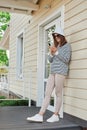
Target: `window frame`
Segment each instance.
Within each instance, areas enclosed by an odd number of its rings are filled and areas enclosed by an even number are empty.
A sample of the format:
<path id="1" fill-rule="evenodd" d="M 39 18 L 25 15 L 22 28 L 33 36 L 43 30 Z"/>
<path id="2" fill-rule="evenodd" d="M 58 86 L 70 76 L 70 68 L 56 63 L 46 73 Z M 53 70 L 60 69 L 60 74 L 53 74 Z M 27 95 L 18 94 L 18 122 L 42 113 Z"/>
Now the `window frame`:
<path id="1" fill-rule="evenodd" d="M 24 66 L 24 31 L 22 31 L 17 35 L 17 42 L 16 42 L 17 44 L 16 44 L 17 49 L 16 49 L 16 78 L 17 80 L 23 80 L 23 66 Z M 19 62 L 20 62 L 20 58 L 21 58 L 21 50 L 22 50 L 22 62 L 21 62 L 21 65 L 20 64 Z M 22 72 L 20 73 L 20 70 L 19 69 L 20 67 L 21 66 L 22 70 L 21 70 Z M 21 42 L 21 39 L 23 38 L 23 42 Z M 21 43 L 22 43 L 22 46 L 21 46 Z M 21 48 L 21 47 L 23 47 Z"/>

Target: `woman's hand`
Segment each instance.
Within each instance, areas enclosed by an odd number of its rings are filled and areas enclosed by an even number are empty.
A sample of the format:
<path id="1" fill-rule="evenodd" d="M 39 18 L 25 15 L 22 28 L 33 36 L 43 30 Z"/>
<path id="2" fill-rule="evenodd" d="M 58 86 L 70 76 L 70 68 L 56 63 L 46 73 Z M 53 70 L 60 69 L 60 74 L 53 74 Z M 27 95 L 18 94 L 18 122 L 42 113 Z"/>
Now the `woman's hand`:
<path id="1" fill-rule="evenodd" d="M 49 46 L 50 52 L 53 56 L 57 50 L 58 49 L 54 46 L 51 46 L 50 48 Z"/>

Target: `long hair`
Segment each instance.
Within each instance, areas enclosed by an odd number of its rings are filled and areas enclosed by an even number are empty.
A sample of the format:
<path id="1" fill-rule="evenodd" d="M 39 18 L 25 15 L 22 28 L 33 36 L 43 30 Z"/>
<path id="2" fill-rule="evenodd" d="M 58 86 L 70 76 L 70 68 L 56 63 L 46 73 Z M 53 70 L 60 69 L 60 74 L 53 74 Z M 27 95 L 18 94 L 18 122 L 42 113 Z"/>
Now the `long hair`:
<path id="1" fill-rule="evenodd" d="M 58 36 L 60 39 L 60 47 L 66 44 L 67 42 L 66 38 L 65 37 L 65 36 L 58 34 Z M 56 35 L 52 34 L 54 40 L 54 44 L 56 48 L 59 44 L 56 40 L 55 36 Z"/>

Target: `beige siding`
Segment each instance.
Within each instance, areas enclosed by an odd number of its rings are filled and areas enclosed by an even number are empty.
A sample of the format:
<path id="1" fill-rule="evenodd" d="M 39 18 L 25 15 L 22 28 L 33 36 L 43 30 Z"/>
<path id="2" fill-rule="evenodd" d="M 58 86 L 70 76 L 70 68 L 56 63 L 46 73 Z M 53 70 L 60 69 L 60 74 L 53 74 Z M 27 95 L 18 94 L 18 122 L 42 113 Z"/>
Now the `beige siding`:
<path id="1" fill-rule="evenodd" d="M 70 64 L 70 70 L 69 75 L 66 80 L 65 82 L 64 93 L 64 111 L 70 114 L 86 120 L 87 118 L 87 34 L 87 27 L 86 29 L 87 21 L 87 5 L 86 7 L 87 1 L 85 0 L 75 0 L 71 1 L 66 4 L 65 5 L 65 33 L 67 37 L 67 38 L 70 43 L 72 47 L 72 60 Z"/>
<path id="2" fill-rule="evenodd" d="M 39 5 L 40 3 L 40 7 L 38 11 L 34 12 L 33 13 L 32 18 L 29 24 L 29 16 L 23 15 L 14 14 L 12 17 L 10 26 L 11 30 L 10 37 L 10 83 L 10 89 L 16 93 L 23 96 L 23 92 L 25 97 L 29 97 L 29 94 L 31 94 L 31 99 L 37 101 L 37 91 L 38 87 L 37 80 L 37 68 L 38 68 L 37 64 L 37 60 L 38 40 L 38 25 L 44 20 L 50 16 L 56 10 L 63 5 L 65 5 L 65 12 L 64 27 L 66 36 L 69 43 L 71 44 L 72 48 L 72 60 L 70 64 L 70 70 L 69 75 L 66 80 L 65 82 L 64 93 L 64 111 L 70 114 L 86 120 L 87 118 L 87 27 L 86 29 L 87 21 L 87 1 L 85 0 L 40 0 Z M 24 29 L 24 76 L 24 80 L 17 80 L 16 77 L 16 42 L 17 36 L 22 29 Z M 50 4 L 49 3 L 51 4 L 51 8 L 47 9 L 44 8 L 46 4 Z M 30 86 L 29 81 L 30 77 L 32 78 L 31 87 L 31 93 L 29 88 Z M 30 74 L 30 70 L 32 70 L 32 75 Z M 25 89 L 22 88 L 26 87 L 25 88 Z"/>
<path id="3" fill-rule="evenodd" d="M 19 95 L 23 95 L 23 90 L 24 84 L 23 80 L 17 80 L 16 71 L 17 71 L 16 68 L 17 70 L 16 65 L 17 61 L 16 57 L 17 58 L 16 54 L 17 50 L 17 36 L 24 28 L 24 32 L 25 34 L 25 29 L 28 23 L 28 21 L 29 17 L 25 15 L 20 14 L 22 15 L 16 14 L 12 14 L 11 18 L 10 29 L 11 27 L 10 38 L 10 90 L 15 93 Z"/>
<path id="4" fill-rule="evenodd" d="M 40 4 L 40 8 L 37 12 L 33 13 L 32 18 L 29 24 L 29 16 L 17 14 L 12 14 L 11 22 L 10 26 L 11 30 L 10 37 L 10 70 L 10 79 L 11 81 L 10 86 L 10 90 L 11 90 L 20 95 L 23 95 L 24 92 L 25 97 L 29 97 L 29 79 L 31 74 L 30 75 L 30 70 L 32 70 L 32 74 L 31 79 L 32 77 L 31 90 L 31 98 L 36 101 L 37 99 L 37 55 L 38 37 L 38 24 L 44 20 L 46 18 L 56 9 L 62 5 L 61 0 L 53 0 L 55 1 L 47 0 L 41 0 L 39 4 Z M 24 75 L 25 79 L 23 80 L 17 80 L 16 75 L 16 48 L 17 50 L 16 45 L 17 41 L 16 40 L 18 35 L 23 28 L 24 30 Z M 46 9 L 44 8 L 46 4 L 50 4 L 49 3 L 52 5 L 50 9 Z M 25 85 L 25 91 L 23 88 Z M 29 78 L 27 78 L 28 76 Z"/>

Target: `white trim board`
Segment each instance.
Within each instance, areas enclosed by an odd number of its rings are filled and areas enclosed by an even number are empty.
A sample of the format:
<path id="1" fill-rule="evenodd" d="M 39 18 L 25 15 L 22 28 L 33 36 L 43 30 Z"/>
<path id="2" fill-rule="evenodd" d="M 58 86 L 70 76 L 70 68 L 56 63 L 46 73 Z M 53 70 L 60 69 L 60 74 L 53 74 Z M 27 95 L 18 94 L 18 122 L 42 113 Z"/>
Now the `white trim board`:
<path id="1" fill-rule="evenodd" d="M 63 5 L 62 7 L 61 7 L 57 10 L 54 12 L 52 13 L 54 14 L 52 14 L 44 20 L 39 24 L 38 25 L 38 29 L 41 25 L 43 27 L 44 26 L 50 22 L 51 21 L 55 19 L 60 16 L 61 16 L 61 26 L 64 30 L 64 11 L 65 9 Z"/>

